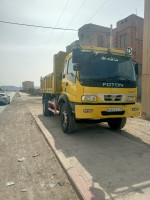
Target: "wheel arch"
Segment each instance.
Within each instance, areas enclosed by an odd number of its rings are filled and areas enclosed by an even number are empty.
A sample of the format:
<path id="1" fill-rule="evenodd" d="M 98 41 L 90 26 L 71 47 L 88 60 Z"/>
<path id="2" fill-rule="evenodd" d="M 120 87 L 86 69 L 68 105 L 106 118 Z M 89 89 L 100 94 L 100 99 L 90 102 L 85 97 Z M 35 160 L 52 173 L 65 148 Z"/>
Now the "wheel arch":
<path id="1" fill-rule="evenodd" d="M 62 104 L 66 104 L 67 106 L 68 111 L 71 115 L 72 111 L 71 106 L 70 107 L 70 102 L 67 96 L 68 95 L 63 94 L 62 96 L 61 94 L 58 100 L 58 104 L 60 107 L 60 111 L 61 113 L 61 108 Z"/>

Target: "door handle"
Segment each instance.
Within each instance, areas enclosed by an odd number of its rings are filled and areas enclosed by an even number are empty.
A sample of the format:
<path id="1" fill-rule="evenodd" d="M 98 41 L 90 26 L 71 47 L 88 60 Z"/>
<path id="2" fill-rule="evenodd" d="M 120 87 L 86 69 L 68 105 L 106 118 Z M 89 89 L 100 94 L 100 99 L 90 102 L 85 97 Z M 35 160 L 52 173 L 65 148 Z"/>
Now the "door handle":
<path id="1" fill-rule="evenodd" d="M 68 82 L 66 82 L 65 85 L 68 86 Z"/>

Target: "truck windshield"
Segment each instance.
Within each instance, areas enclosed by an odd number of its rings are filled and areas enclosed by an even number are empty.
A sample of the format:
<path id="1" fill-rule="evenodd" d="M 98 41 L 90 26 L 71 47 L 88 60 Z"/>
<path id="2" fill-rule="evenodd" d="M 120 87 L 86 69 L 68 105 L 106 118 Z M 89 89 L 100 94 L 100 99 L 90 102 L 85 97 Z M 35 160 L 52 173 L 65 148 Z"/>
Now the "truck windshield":
<path id="1" fill-rule="evenodd" d="M 132 81 L 136 81 L 134 68 L 132 62 L 130 58 L 127 58 L 122 56 L 104 55 L 100 54 L 92 56 L 88 54 L 84 54 L 86 55 L 82 55 L 79 65 L 79 76 L 80 80 L 88 79 L 102 81 L 115 81 L 115 80 L 123 82 Z"/>

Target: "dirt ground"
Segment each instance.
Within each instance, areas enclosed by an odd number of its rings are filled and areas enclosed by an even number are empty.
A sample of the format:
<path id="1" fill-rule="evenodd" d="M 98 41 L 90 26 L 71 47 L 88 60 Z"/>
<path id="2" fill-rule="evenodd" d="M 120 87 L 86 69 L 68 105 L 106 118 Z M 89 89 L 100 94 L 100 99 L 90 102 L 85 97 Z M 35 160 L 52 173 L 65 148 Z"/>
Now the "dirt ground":
<path id="1" fill-rule="evenodd" d="M 33 119 L 37 120 L 37 118 L 54 140 L 54 145 L 56 149 L 56 153 L 61 162 L 66 166 L 65 169 L 74 169 L 70 167 L 77 167 L 83 180 L 87 180 L 92 184 L 88 191 L 91 189 L 93 196 L 92 200 L 106 199 L 125 200 L 150 200 L 150 176 L 149 172 L 150 166 L 150 162 L 149 158 L 150 152 L 150 121 L 144 120 L 139 117 L 135 118 L 128 118 L 126 126 L 122 130 L 117 132 L 111 131 L 105 122 L 99 125 L 81 125 L 73 135 L 67 135 L 63 134 L 60 124 L 60 119 L 58 115 L 52 118 L 42 116 L 42 108 L 41 97 L 35 97 L 20 93 L 16 95 L 13 101 L 5 109 L 0 115 L 0 200 L 23 200 L 30 199 L 28 200 L 50 199 L 54 200 L 58 199 L 68 200 L 66 199 L 74 200 L 79 199 L 71 185 L 66 175 L 57 160 L 53 152 L 46 142 L 39 128 Z M 14 181 L 14 185 L 6 186 L 10 181 Z M 101 195 L 102 198 L 97 198 L 94 192 Z"/>
<path id="2" fill-rule="evenodd" d="M 49 200 L 77 200 L 78 198 L 67 177 L 56 158 L 53 152 L 46 142 L 41 132 L 35 122 L 25 102 L 21 99 L 19 94 L 16 94 L 13 101 L 11 103 L 0 115 L 0 200 Z M 5 186 L 10 183 L 14 185 L 9 186 Z"/>
<path id="3" fill-rule="evenodd" d="M 150 176 L 149 172 L 150 168 L 150 161 L 149 157 L 150 153 L 150 121 L 144 120 L 139 117 L 133 118 L 128 118 L 126 126 L 120 131 L 113 131 L 109 129 L 107 123 L 102 123 L 99 125 L 81 124 L 74 134 L 68 135 L 64 134 L 61 129 L 59 116 L 49 117 L 44 117 L 42 111 L 41 97 L 33 97 L 25 94 L 21 94 L 22 101 L 24 101 L 40 127 L 50 135 L 54 142 L 55 152 L 60 160 L 65 165 L 65 169 L 76 168 L 82 176 L 84 180 L 88 181 L 89 184 L 87 188 L 86 193 L 90 191 L 92 196 L 90 199 L 95 200 L 109 200 L 150 200 Z M 79 189 L 81 192 L 81 188 L 79 185 Z"/>

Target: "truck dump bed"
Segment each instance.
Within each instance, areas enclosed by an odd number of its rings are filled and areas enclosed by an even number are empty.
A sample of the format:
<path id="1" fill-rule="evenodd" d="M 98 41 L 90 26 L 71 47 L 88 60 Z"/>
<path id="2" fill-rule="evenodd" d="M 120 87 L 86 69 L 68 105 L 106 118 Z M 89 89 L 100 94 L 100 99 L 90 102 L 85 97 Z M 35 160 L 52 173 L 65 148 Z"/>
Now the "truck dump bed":
<path id="1" fill-rule="evenodd" d="M 58 52 L 60 53 L 54 55 L 53 60 L 53 73 L 50 74 L 42 78 L 41 77 L 40 84 L 40 89 L 42 93 L 43 93 L 60 94 L 61 90 L 61 82 L 60 77 L 62 72 L 64 60 L 68 53 L 64 52 L 60 51 L 62 52 Z"/>

